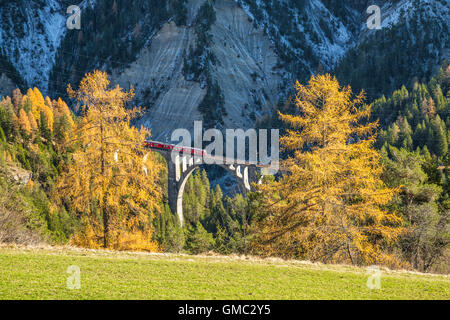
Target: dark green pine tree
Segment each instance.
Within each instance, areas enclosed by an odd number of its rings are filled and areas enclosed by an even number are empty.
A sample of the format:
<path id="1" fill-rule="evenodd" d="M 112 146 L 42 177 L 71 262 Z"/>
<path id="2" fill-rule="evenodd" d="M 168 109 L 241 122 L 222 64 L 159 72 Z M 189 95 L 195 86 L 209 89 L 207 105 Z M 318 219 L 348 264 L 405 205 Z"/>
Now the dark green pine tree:
<path id="1" fill-rule="evenodd" d="M 51 141 L 52 137 L 52 133 L 48 125 L 48 119 L 47 115 L 43 112 L 40 112 L 40 130 L 41 136 L 47 140 L 47 141 Z"/>
<path id="2" fill-rule="evenodd" d="M 206 230 L 200 222 L 197 222 L 195 225 L 191 226 L 187 229 L 187 236 L 185 248 L 189 253 L 194 254 L 199 254 L 207 252 L 214 248 L 214 242 L 213 235 Z"/>
<path id="3" fill-rule="evenodd" d="M 443 157 L 447 155 L 448 151 L 448 145 L 446 129 L 445 123 L 440 119 L 439 115 L 437 115 L 433 122 L 434 147 L 434 151 L 439 157 Z"/>
<path id="4" fill-rule="evenodd" d="M 382 149 L 383 161 L 386 168 L 382 178 L 389 187 L 400 187 L 400 192 L 398 196 L 391 204 L 392 208 L 401 213 L 403 217 L 404 226 L 409 228 L 409 232 L 403 234 L 399 243 L 403 256 L 414 268 L 424 271 L 429 271 L 433 266 L 444 254 L 449 243 L 448 236 L 449 219 L 447 210 L 440 210 L 439 201 L 442 191 L 441 182 L 430 181 L 430 174 L 423 169 L 429 166 L 435 170 L 435 164 L 430 162 L 431 156 L 424 156 L 416 152 L 410 152 L 404 149 L 398 149 L 394 147 Z"/>
<path id="5" fill-rule="evenodd" d="M 173 252 L 177 253 L 182 252 L 183 248 L 185 245 L 185 238 L 183 229 L 180 226 L 178 218 L 175 214 L 172 213 L 168 205 L 166 203 L 163 208 L 163 212 L 156 214 L 153 222 L 154 230 L 153 239 L 157 241 L 161 249 L 165 252 Z"/>

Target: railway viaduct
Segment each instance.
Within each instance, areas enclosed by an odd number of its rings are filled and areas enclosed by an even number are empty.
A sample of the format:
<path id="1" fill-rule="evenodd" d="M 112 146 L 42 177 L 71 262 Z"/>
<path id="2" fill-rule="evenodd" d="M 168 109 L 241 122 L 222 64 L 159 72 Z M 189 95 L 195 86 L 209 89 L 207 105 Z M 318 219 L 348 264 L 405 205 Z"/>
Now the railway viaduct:
<path id="1" fill-rule="evenodd" d="M 252 190 L 252 183 L 260 183 L 260 179 L 267 171 L 263 169 L 270 167 L 245 162 L 221 158 L 205 155 L 193 155 L 181 152 L 174 155 L 169 148 L 157 148 L 150 145 L 148 148 L 162 155 L 168 164 L 168 192 L 170 209 L 177 214 L 181 225 L 184 225 L 183 208 L 183 195 L 185 186 L 188 179 L 195 170 L 202 165 L 216 165 L 221 167 L 234 176 L 238 183 L 242 192 L 247 192 Z M 160 146 L 168 146 L 161 143 Z"/>

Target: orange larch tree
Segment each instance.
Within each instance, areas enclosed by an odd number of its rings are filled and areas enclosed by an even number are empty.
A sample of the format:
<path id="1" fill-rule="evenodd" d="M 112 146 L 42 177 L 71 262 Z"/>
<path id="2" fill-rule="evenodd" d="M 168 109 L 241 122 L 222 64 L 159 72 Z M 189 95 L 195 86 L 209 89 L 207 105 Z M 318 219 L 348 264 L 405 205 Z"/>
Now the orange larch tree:
<path id="1" fill-rule="evenodd" d="M 337 80 L 329 75 L 312 76 L 307 86 L 296 83 L 296 114 L 280 114 L 281 118 L 290 128 L 281 140 L 281 145 L 290 155 L 282 164 L 285 172 L 279 180 L 268 180 L 259 187 L 258 193 L 261 200 L 259 221 L 255 226 L 256 233 L 253 243 L 254 249 L 259 253 L 334 263 L 369 264 L 373 263 L 396 264 L 397 260 L 385 250 L 396 240 L 401 231 L 401 219 L 394 213 L 387 212 L 384 208 L 398 191 L 386 187 L 380 178 L 383 168 L 380 162 L 380 155 L 374 148 L 376 123 L 367 123 L 371 108 L 363 104 L 364 92 L 353 98 L 350 87 L 341 88 Z"/>
<path id="2" fill-rule="evenodd" d="M 156 243 L 152 241 L 152 229 L 150 218 L 154 211 L 158 209 L 161 198 L 159 179 L 159 173 L 162 168 L 153 154 L 144 148 L 144 140 L 150 136 L 149 129 L 132 127 L 129 122 L 137 113 L 138 109 L 127 109 L 126 105 L 133 97 L 133 90 L 126 92 L 119 87 L 109 88 L 108 75 L 100 70 L 86 75 L 81 82 L 78 90 L 74 91 L 69 85 L 68 92 L 71 97 L 77 100 L 80 105 L 82 119 L 75 127 L 71 138 L 68 143 L 78 145 L 71 162 L 65 169 L 59 182 L 57 196 L 68 201 L 81 217 L 83 225 L 72 240 L 74 244 L 90 247 L 101 247 L 121 250 L 128 249 L 154 251 L 158 249 Z"/>

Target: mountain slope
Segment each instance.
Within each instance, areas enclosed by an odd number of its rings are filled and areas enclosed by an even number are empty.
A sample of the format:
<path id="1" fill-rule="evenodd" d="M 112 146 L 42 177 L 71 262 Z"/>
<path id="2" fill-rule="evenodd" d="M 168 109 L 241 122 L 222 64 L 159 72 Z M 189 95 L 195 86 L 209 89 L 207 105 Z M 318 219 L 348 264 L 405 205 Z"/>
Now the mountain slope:
<path id="1" fill-rule="evenodd" d="M 355 90 L 365 89 L 369 94 L 370 98 L 375 98 L 383 94 L 390 94 L 404 84 L 412 85 L 417 79 L 425 83 L 439 68 L 443 60 L 450 61 L 450 0 L 444 0 L 403 0 L 395 3 L 388 2 L 381 7 L 382 19 L 381 30 L 369 30 L 362 25 L 360 32 L 360 38 L 357 46 L 351 49 L 338 65 L 335 71 L 342 83 L 350 83 Z"/>
<path id="2" fill-rule="evenodd" d="M 9 60 L 15 68 L 22 76 L 27 84 L 40 87 L 45 92 L 47 92 L 50 75 L 50 71 L 55 61 L 55 55 L 66 30 L 65 26 L 66 20 L 64 16 L 64 11 L 61 1 L 53 0 L 46 0 L 44 5 L 39 1 L 27 1 L 20 0 L 16 1 L 2 1 L 0 12 L 0 40 L 2 53 L 9 58 Z"/>
<path id="3" fill-rule="evenodd" d="M 125 87 L 132 85 L 137 89 L 137 100 L 150 104 L 149 114 L 142 119 L 141 123 L 152 128 L 154 138 L 166 138 L 176 128 L 192 128 L 194 120 L 202 120 L 202 115 L 199 111 L 199 106 L 208 94 L 213 102 L 223 96 L 223 112 L 220 119 L 225 128 L 246 128 L 252 126 L 256 118 L 261 116 L 264 110 L 276 104 L 283 74 L 287 73 L 277 66 L 279 61 L 269 40 L 262 31 L 253 27 L 244 11 L 231 0 L 220 0 L 215 2 L 216 21 L 206 33 L 212 38 L 209 45 L 210 55 L 204 62 L 207 66 L 200 76 L 186 76 L 184 57 L 188 51 L 197 46 L 198 35 L 193 26 L 177 26 L 174 22 L 166 23 L 158 33 L 152 38 L 150 47 L 143 50 L 138 59 L 122 72 L 114 69 L 113 80 Z M 188 20 L 193 21 L 198 12 L 193 5 L 197 1 L 189 1 Z M 213 86 L 220 88 L 220 93 L 210 91 Z"/>
<path id="4" fill-rule="evenodd" d="M 0 35 L 1 53 L 0 66 L 3 88 L 11 88 L 13 83 L 20 86 L 17 74 L 21 74 L 26 86 L 39 86 L 45 94 L 64 96 L 67 83 L 77 84 L 85 73 L 96 68 L 108 71 L 112 76 L 113 82 L 127 88 L 132 85 L 136 88 L 136 103 L 147 106 L 147 112 L 139 123 L 151 127 L 155 137 L 165 139 L 173 129 L 180 127 L 190 128 L 194 120 L 203 119 L 207 126 L 247 128 L 290 94 L 295 80 L 305 81 L 313 72 L 335 72 L 342 84 L 351 84 L 356 91 L 365 87 L 371 99 L 390 93 L 404 83 L 410 83 L 414 77 L 428 78 L 444 58 L 449 59 L 450 0 L 400 0 L 382 1 L 354 0 L 342 1 L 320 0 L 165 0 L 136 1 L 114 0 L 82 1 L 82 30 L 67 30 L 65 26 L 67 1 L 57 0 L 5 1 L 0 8 Z M 382 30 L 368 30 L 366 8 L 373 3 L 380 5 L 382 16 Z"/>
<path id="5" fill-rule="evenodd" d="M 330 70 L 339 59 L 343 57 L 348 49 L 355 45 L 355 38 L 351 31 L 354 25 L 357 14 L 345 5 L 344 9 L 347 17 L 351 21 L 347 25 L 319 0 L 281 1 L 237 0 L 259 27 L 263 28 L 275 45 L 280 56 L 287 65 L 289 70 L 296 76 L 304 77 L 316 71 L 320 64 L 326 69 Z"/>

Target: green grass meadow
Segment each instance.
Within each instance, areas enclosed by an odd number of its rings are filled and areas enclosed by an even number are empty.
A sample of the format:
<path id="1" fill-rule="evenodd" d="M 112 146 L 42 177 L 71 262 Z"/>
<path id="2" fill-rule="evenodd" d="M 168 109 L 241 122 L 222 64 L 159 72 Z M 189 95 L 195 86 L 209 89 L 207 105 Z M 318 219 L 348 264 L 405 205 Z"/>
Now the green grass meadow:
<path id="1" fill-rule="evenodd" d="M 444 275 L 428 275 L 382 270 L 381 281 L 381 289 L 370 290 L 366 284 L 369 275 L 367 269 L 347 266 L 319 265 L 292 261 L 252 259 L 228 257 L 127 253 L 73 249 L 69 248 L 22 248 L 0 247 L 0 299 L 173 299 L 228 299 L 232 300 L 273 299 L 439 299 L 449 300 L 450 296 L 450 278 Z M 70 290 L 67 286 L 67 280 L 71 275 L 67 272 L 68 266 L 79 266 L 81 273 L 81 288 Z"/>

